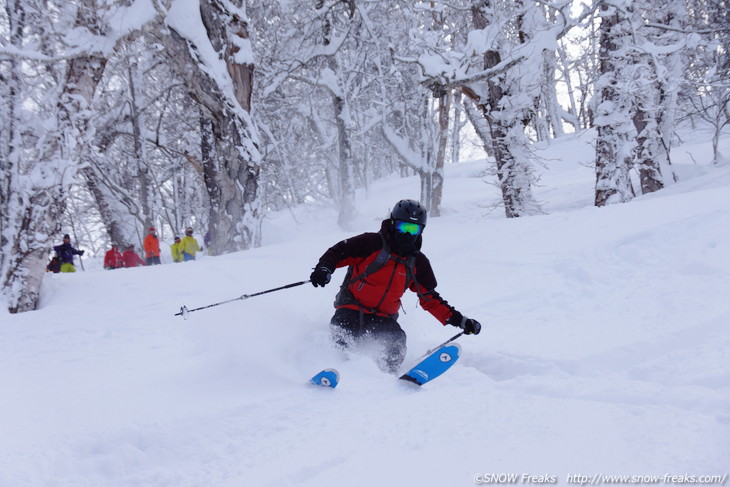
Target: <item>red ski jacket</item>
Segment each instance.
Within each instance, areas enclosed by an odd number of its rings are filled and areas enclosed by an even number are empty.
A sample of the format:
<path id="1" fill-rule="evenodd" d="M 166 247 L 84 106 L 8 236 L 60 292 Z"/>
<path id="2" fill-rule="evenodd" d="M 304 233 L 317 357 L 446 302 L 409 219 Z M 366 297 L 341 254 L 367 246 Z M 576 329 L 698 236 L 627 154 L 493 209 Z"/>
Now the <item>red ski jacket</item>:
<path id="1" fill-rule="evenodd" d="M 361 279 L 357 279 L 378 256 L 385 245 L 392 249 L 390 236 L 391 232 L 391 220 L 384 220 L 379 233 L 365 233 L 339 242 L 325 252 L 319 260 L 318 267 L 323 266 L 333 271 L 338 267 L 350 266 L 335 303 L 336 308 L 348 308 L 396 319 L 401 305 L 401 298 L 407 289 L 417 293 L 421 307 L 429 312 L 444 325 L 455 310 L 435 290 L 437 283 L 429 261 L 425 255 L 419 250 L 409 259 L 391 251 L 388 259 L 379 269 Z M 421 240 L 419 236 L 418 246 L 420 250 Z"/>
<path id="2" fill-rule="evenodd" d="M 106 252 L 104 262 L 104 268 L 110 269 L 114 269 L 124 267 L 124 262 L 122 254 L 116 247 L 112 247 L 111 249 Z"/>
<path id="3" fill-rule="evenodd" d="M 130 268 L 140 266 L 145 266 L 146 264 L 133 249 L 127 249 L 123 254 L 124 267 Z"/>

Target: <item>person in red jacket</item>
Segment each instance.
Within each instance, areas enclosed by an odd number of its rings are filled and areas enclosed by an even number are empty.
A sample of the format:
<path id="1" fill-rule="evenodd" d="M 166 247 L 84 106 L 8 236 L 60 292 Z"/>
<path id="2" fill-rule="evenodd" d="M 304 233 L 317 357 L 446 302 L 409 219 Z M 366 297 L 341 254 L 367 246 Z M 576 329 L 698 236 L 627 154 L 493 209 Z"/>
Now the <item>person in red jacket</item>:
<path id="1" fill-rule="evenodd" d="M 408 288 L 417 294 L 421 307 L 429 312 L 440 322 L 462 328 L 466 334 L 478 334 L 482 328 L 478 321 L 464 316 L 445 301 L 435 290 L 437 283 L 429 261 L 421 251 L 422 235 L 427 219 L 427 212 L 419 202 L 412 200 L 401 200 L 394 207 L 389 218 L 382 222 L 380 231 L 376 233 L 366 233 L 341 241 L 330 248 L 321 256 L 310 277 L 313 286 L 324 286 L 331 281 L 331 275 L 336 268 L 348 266 L 348 270 L 335 301 L 335 313 L 331 320 L 332 337 L 336 344 L 344 348 L 363 345 L 374 341 L 380 351 L 379 364 L 383 370 L 393 373 L 397 372 L 406 355 L 406 335 L 397 321 L 402 296 Z"/>
<path id="2" fill-rule="evenodd" d="M 146 262 L 147 265 L 154 265 L 161 264 L 160 259 L 160 249 L 159 240 L 156 234 L 156 231 L 154 227 L 150 227 L 148 230 L 148 234 L 145 238 L 143 244 L 145 252 Z"/>
<path id="3" fill-rule="evenodd" d="M 124 267 L 130 268 L 140 266 L 146 266 L 145 261 L 143 261 L 135 251 L 134 246 L 130 244 L 127 248 L 123 254 Z"/>
<path id="4" fill-rule="evenodd" d="M 116 269 L 124 267 L 124 262 L 122 253 L 118 249 L 115 243 L 111 244 L 111 249 L 106 252 L 104 260 L 104 269 Z"/>

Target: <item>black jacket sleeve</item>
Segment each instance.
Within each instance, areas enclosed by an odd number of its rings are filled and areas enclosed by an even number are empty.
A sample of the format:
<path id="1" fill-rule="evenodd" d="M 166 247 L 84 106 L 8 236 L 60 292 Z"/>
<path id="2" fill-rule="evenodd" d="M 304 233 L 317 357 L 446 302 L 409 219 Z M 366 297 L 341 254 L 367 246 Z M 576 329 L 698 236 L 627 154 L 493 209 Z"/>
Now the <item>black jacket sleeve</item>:
<path id="1" fill-rule="evenodd" d="M 377 233 L 365 233 L 354 237 L 349 238 L 339 242 L 327 250 L 320 258 L 317 267 L 323 266 L 333 271 L 337 268 L 347 266 L 353 264 L 359 259 L 363 259 L 382 248 L 382 241 L 381 236 Z"/>

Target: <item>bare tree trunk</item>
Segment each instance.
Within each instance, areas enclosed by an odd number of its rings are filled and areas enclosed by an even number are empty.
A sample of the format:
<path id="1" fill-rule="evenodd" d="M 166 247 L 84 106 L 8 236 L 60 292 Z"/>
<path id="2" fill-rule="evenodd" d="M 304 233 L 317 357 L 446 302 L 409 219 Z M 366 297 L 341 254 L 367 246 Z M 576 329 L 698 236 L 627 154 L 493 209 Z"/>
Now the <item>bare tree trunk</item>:
<path id="1" fill-rule="evenodd" d="M 251 97 L 254 67 L 249 53 L 241 53 L 241 46 L 248 38 L 248 25 L 237 13 L 229 11 L 223 3 L 212 0 L 205 0 L 200 3 L 201 15 L 211 44 L 225 64 L 233 86 L 233 99 L 208 73 L 208 69 L 199 55 L 193 39 L 185 39 L 172 27 L 172 35 L 162 35 L 159 40 L 166 46 L 165 55 L 186 84 L 193 99 L 199 103 L 210 125 L 214 158 L 203 164 L 210 201 L 209 228 L 212 252 L 216 254 L 249 248 L 260 243 L 261 205 L 259 188 L 260 158 L 257 131 L 250 117 Z"/>
<path id="2" fill-rule="evenodd" d="M 462 87 L 462 92 L 476 103 L 489 125 L 492 144 L 506 215 L 509 219 L 535 213 L 538 207 L 533 195 L 526 161 L 519 161 L 513 150 L 512 144 L 518 145 L 520 137 L 524 138 L 524 133 L 520 135 L 519 131 L 523 131 L 523 120 L 516 120 L 512 116 L 508 121 L 504 115 L 503 99 L 506 95 L 503 88 L 497 80 L 490 78 L 487 82 L 487 103 L 484 103 L 476 92 L 468 87 Z M 472 11 L 474 26 L 478 29 L 485 29 L 490 23 L 488 16 L 492 0 L 481 0 L 473 4 Z M 484 68 L 488 69 L 497 66 L 501 61 L 501 54 L 497 51 L 491 50 L 484 53 Z M 519 151 L 518 146 L 513 149 Z"/>
<path id="3" fill-rule="evenodd" d="M 345 119 L 348 115 L 346 109 L 346 102 L 340 95 L 333 95 L 333 104 L 338 137 L 339 182 L 338 201 L 339 205 L 338 220 L 338 225 L 344 229 L 349 229 L 355 213 L 354 198 L 354 175 L 351 145 L 349 133 Z"/>
<path id="4" fill-rule="evenodd" d="M 62 92 L 57 108 L 58 118 L 57 132 L 48 137 L 48 143 L 39 161 L 18 160 L 31 173 L 30 168 L 43 166 L 48 178 L 41 181 L 31 180 L 19 181 L 12 191 L 24 193 L 25 201 L 21 207 L 15 208 L 13 229 L 9 251 L 9 259 L 4 269 L 3 288 L 8 296 L 8 305 L 11 313 L 33 310 L 37 308 L 49 244 L 60 231 L 60 218 L 65 208 L 65 201 L 69 178 L 77 170 L 81 149 L 85 146 L 90 131 L 91 101 L 106 64 L 106 59 L 98 56 L 86 56 L 72 59 L 68 64 Z M 96 14 L 95 0 L 82 0 L 78 6 L 75 24 L 97 34 L 101 31 Z M 64 173 L 57 173 L 58 161 L 65 161 Z"/>
<path id="5" fill-rule="evenodd" d="M 579 110 L 575 98 L 573 84 L 571 78 L 571 73 L 570 68 L 565 51 L 562 43 L 558 45 L 557 55 L 560 60 L 562 67 L 563 81 L 565 82 L 570 106 L 569 113 L 573 116 L 567 117 L 561 115 L 559 120 L 562 127 L 562 122 L 566 122 L 572 125 L 575 132 L 578 132 L 581 128 L 579 116 Z"/>
<path id="6" fill-rule="evenodd" d="M 452 163 L 457 163 L 460 161 L 461 153 L 461 130 L 467 122 L 462 120 L 462 113 L 464 110 L 464 106 L 462 102 L 463 96 L 460 91 L 453 92 L 452 90 L 451 95 L 454 99 L 454 127 L 452 131 L 451 152 L 450 159 Z"/>
<path id="7" fill-rule="evenodd" d="M 560 115 L 561 109 L 557 98 L 556 85 L 554 80 L 556 71 L 556 52 L 547 50 L 544 54 L 544 78 L 542 88 L 542 97 L 544 101 L 545 109 L 545 115 L 548 126 L 552 128 L 553 135 L 556 139 L 565 135 L 562 118 Z"/>
<path id="8" fill-rule="evenodd" d="M 493 145 L 491 139 L 490 129 L 484 114 L 480 106 L 478 106 L 477 102 L 472 103 L 474 100 L 469 97 L 470 101 L 464 104 L 465 111 L 481 143 L 483 149 L 489 157 L 493 157 Z"/>
<path id="9" fill-rule="evenodd" d="M 444 174 L 444 169 L 449 131 L 449 118 L 452 96 L 450 91 L 440 96 L 438 100 L 438 118 L 439 122 L 438 145 L 433 173 L 432 188 L 432 198 L 430 204 L 430 212 L 432 216 L 440 216 L 440 208 L 443 194 Z"/>
<path id="10" fill-rule="evenodd" d="M 621 63 L 617 56 L 622 44 L 617 32 L 619 24 L 626 21 L 620 10 L 606 1 L 602 1 L 600 7 L 602 14 L 600 33 L 600 82 L 602 86 L 595 123 L 598 134 L 596 142 L 596 167 L 595 206 L 604 206 L 610 203 L 628 202 L 634 195 L 629 175 L 628 157 L 628 140 L 625 132 L 630 110 L 621 96 L 619 85 L 621 74 L 617 64 Z"/>
<path id="11" fill-rule="evenodd" d="M 149 168 L 145 159 L 142 135 L 142 116 L 139 109 L 136 90 L 136 69 L 134 62 L 130 62 L 127 73 L 129 85 L 130 106 L 134 156 L 137 165 L 139 189 L 139 198 L 143 222 L 144 231 L 153 224 L 152 212 L 150 202 L 151 188 Z"/>
<path id="12" fill-rule="evenodd" d="M 86 183 L 86 186 L 93 197 L 111 242 L 123 246 L 132 242 L 132 231 L 124 221 L 124 218 L 116 204 L 117 198 L 111 194 L 109 190 L 96 173 L 95 169 L 90 166 L 80 171 Z M 137 204 L 125 198 L 129 203 L 136 207 Z M 126 205 L 122 207 L 126 213 L 128 208 Z"/>
<path id="13" fill-rule="evenodd" d="M 6 100 L 7 113 L 0 114 L 4 120 L 6 134 L 3 142 L 7 141 L 7 145 L 2 147 L 0 154 L 0 276 L 4 287 L 6 274 L 10 260 L 8 233 L 13 226 L 11 206 L 18 179 L 19 138 L 18 115 L 21 102 L 20 95 L 20 63 L 13 58 L 6 60 L 8 67 L 8 78 L 3 78 L 0 88 Z M 22 4 L 15 0 L 7 0 L 6 5 L 6 13 L 8 21 L 10 44 L 17 48 L 22 48 L 23 30 L 25 23 L 25 12 Z"/>
<path id="14" fill-rule="evenodd" d="M 661 145 L 661 137 L 659 133 L 659 126 L 655 113 L 645 107 L 656 102 L 652 97 L 654 86 L 648 86 L 643 89 L 650 93 L 643 93 L 640 97 L 639 104 L 633 118 L 636 129 L 638 134 L 634 162 L 638 170 L 642 194 L 652 193 L 664 187 L 659 160 L 663 151 Z"/>

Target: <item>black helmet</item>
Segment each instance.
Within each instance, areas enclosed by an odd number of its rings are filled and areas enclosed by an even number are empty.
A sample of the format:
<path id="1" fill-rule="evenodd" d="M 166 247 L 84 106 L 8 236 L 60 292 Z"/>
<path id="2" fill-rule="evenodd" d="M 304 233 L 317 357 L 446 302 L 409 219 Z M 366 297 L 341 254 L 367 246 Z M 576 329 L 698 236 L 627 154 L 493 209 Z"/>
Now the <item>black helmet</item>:
<path id="1" fill-rule="evenodd" d="M 391 220 L 394 221 L 400 220 L 401 221 L 411 222 L 419 224 L 425 227 L 427 220 L 427 212 L 424 206 L 423 206 L 417 201 L 408 199 L 404 199 L 395 204 L 391 212 Z"/>

